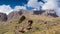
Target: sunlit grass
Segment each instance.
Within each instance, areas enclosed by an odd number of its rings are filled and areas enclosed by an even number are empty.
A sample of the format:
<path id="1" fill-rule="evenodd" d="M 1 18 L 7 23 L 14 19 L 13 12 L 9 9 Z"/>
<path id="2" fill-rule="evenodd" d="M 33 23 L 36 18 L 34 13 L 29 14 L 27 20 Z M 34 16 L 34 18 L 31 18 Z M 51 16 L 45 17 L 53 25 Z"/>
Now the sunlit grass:
<path id="1" fill-rule="evenodd" d="M 33 32 L 28 32 L 24 34 L 30 34 L 28 33 L 33 34 L 60 34 L 59 31 L 60 33 L 60 18 L 56 18 L 44 16 L 38 16 L 40 17 L 36 16 L 31 16 L 27 19 L 33 20 L 34 23 L 32 25 L 33 28 L 38 28 Z M 14 34 L 15 32 L 14 31 L 16 30 L 16 26 L 18 26 L 18 20 L 16 21 L 11 21 L 11 22 L 0 25 L 0 34 L 4 33 L 5 34 Z M 46 24 L 44 23 L 47 22 Z M 26 20 L 25 19 L 25 21 L 26 21 Z M 24 26 L 25 26 L 25 25 L 24 24 Z"/>

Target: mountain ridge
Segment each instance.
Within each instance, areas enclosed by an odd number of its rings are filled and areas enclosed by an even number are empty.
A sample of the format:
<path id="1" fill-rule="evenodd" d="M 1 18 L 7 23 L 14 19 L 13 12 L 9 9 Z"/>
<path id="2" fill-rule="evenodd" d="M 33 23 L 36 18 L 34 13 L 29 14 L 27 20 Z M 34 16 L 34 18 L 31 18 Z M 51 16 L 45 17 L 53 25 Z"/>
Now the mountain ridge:
<path id="1" fill-rule="evenodd" d="M 40 15 L 38 17 L 40 16 L 43 15 L 43 16 L 58 17 L 56 13 L 54 10 L 30 10 L 30 11 L 28 10 L 13 11 L 7 15 L 5 14 L 6 16 L 3 15 L 3 17 L 6 17 L 6 19 L 8 19 L 6 20 L 7 21 L 7 20 L 15 20 L 15 19 L 18 19 L 20 16 L 24 15 L 29 17 L 30 15 Z M 0 13 L 0 14 L 4 14 L 4 13 Z M 2 15 L 1 15 L 2 16 Z M 3 19 L 3 18 L 2 19 Z"/>

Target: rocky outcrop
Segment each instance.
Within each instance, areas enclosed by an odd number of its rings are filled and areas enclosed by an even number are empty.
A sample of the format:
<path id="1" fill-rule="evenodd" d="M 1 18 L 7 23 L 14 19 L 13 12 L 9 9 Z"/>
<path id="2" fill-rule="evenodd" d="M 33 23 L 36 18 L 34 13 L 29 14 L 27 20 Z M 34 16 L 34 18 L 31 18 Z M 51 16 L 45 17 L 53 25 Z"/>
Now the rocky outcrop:
<path id="1" fill-rule="evenodd" d="M 33 15 L 42 15 L 47 16 L 58 17 L 56 14 L 57 13 L 53 10 L 40 10 L 38 11 L 33 11 Z"/>
<path id="2" fill-rule="evenodd" d="M 40 15 L 46 11 L 44 10 L 40 10 L 38 11 L 34 11 L 33 14 L 36 15 Z"/>
<path id="3" fill-rule="evenodd" d="M 8 16 L 8 20 L 13 20 L 14 18 L 14 20 L 19 18 L 22 14 L 22 11 L 15 11 L 11 12 Z"/>
<path id="4" fill-rule="evenodd" d="M 18 12 L 16 11 L 12 12 L 8 15 L 8 20 L 9 20 L 12 19 L 10 20 L 18 18 Z"/>
<path id="5" fill-rule="evenodd" d="M 5 13 L 0 13 L 0 21 L 7 21 L 8 17 L 7 16 Z"/>
<path id="6" fill-rule="evenodd" d="M 20 16 L 24 15 L 28 15 L 27 16 L 31 14 L 32 10 L 31 12 L 26 10 L 21 10 L 19 11 L 14 11 L 9 14 L 8 15 L 8 20 L 10 20 L 15 19 L 13 20 L 20 18 Z"/>
<path id="7" fill-rule="evenodd" d="M 55 11 L 53 10 L 46 10 L 44 14 L 43 12 L 44 15 L 54 17 L 58 17 Z"/>

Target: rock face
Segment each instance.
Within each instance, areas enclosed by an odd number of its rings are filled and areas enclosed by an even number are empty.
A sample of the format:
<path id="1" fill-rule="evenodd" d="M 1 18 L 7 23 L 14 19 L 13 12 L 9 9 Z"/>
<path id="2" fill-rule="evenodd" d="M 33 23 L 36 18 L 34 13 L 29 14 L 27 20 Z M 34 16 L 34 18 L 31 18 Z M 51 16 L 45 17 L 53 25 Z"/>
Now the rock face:
<path id="1" fill-rule="evenodd" d="M 46 11 L 43 10 L 39 10 L 41 11 L 34 11 L 33 14 L 36 15 L 40 15 L 44 13 Z"/>
<path id="2" fill-rule="evenodd" d="M 19 15 L 17 11 L 13 11 L 15 12 L 11 12 L 8 16 L 8 20 L 17 19 Z"/>
<path id="3" fill-rule="evenodd" d="M 45 13 L 45 15 L 54 17 L 58 17 L 55 11 L 53 10 L 46 10 Z"/>
<path id="4" fill-rule="evenodd" d="M 20 11 L 15 11 L 11 12 L 8 16 L 8 20 L 10 20 L 14 19 L 14 20 L 19 18 L 23 13 L 21 9 Z"/>
<path id="5" fill-rule="evenodd" d="M 0 13 L 0 21 L 7 21 L 8 17 L 7 16 L 5 13 Z"/>
<path id="6" fill-rule="evenodd" d="M 33 11 L 33 14 L 36 15 L 42 15 L 47 16 L 58 17 L 56 14 L 57 13 L 53 10 L 42 10 L 38 11 Z"/>
<path id="7" fill-rule="evenodd" d="M 57 13 L 53 10 L 48 10 L 46 11 L 48 16 L 57 17 L 59 17 L 55 14 Z"/>

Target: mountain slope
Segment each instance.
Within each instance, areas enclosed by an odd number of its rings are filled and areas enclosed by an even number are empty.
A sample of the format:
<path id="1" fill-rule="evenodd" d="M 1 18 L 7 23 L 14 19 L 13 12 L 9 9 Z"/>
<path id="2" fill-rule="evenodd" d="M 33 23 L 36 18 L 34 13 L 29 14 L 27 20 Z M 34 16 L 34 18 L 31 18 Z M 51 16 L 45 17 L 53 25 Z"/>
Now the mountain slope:
<path id="1" fill-rule="evenodd" d="M 16 21 L 12 21 L 8 23 L 4 23 L 4 24 L 0 26 L 0 34 L 4 33 L 5 34 L 24 34 L 22 33 L 26 34 L 30 34 L 28 33 L 33 34 L 55 34 L 60 32 L 60 18 L 49 17 L 45 16 L 38 16 L 40 17 L 36 16 L 29 16 L 31 17 L 26 17 L 26 19 L 20 23 L 17 22 L 20 20 Z M 32 20 L 33 22 L 31 26 L 31 29 L 27 29 L 30 28 L 29 24 L 29 20 Z M 21 28 L 22 28 L 22 29 L 21 30 Z"/>
<path id="2" fill-rule="evenodd" d="M 39 13 L 40 12 L 42 11 L 38 11 L 38 13 L 40 14 L 36 14 L 37 10 L 36 12 L 32 11 L 33 12 L 28 11 L 30 12 L 23 10 L 21 10 L 22 13 L 19 12 L 21 11 L 15 12 L 11 12 L 8 16 L 8 21 L 4 22 L 5 23 L 0 24 L 0 34 L 60 34 L 60 18 L 56 15 L 54 11 L 52 12 L 48 12 L 46 11 L 48 10 L 44 11 L 42 9 L 43 13 Z M 55 14 L 51 16 L 50 13 L 53 14 Z M 49 15 L 48 16 L 48 14 L 49 14 Z"/>

